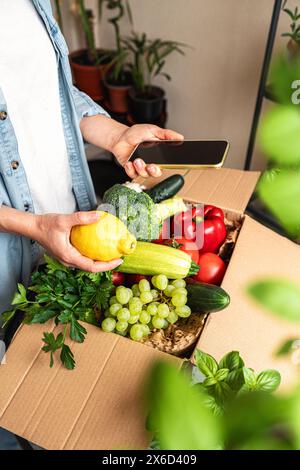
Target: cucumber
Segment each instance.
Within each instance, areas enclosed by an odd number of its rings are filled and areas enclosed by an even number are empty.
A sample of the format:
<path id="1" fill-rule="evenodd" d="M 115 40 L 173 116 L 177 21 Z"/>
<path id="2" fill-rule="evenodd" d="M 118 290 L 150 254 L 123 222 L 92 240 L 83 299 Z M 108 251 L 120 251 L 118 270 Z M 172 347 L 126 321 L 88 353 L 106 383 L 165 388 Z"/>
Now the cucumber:
<path id="1" fill-rule="evenodd" d="M 169 199 L 176 195 L 184 185 L 184 179 L 181 175 L 177 174 L 169 177 L 159 183 L 147 191 L 147 193 L 155 203 L 159 203 L 164 200 Z"/>
<path id="2" fill-rule="evenodd" d="M 186 288 L 188 292 L 188 296 L 187 305 L 191 308 L 192 312 L 196 312 L 211 313 L 223 310 L 230 304 L 230 297 L 226 291 L 220 287 L 210 284 L 201 283 L 195 282 L 196 283 L 187 284 Z"/>
<path id="3" fill-rule="evenodd" d="M 132 274 L 153 275 L 164 274 L 170 279 L 178 279 L 193 275 L 199 271 L 199 266 L 194 263 L 189 255 L 182 251 L 168 246 L 139 241 L 134 252 L 128 255 L 124 256 L 122 264 L 116 269 L 119 271 L 125 273 Z"/>

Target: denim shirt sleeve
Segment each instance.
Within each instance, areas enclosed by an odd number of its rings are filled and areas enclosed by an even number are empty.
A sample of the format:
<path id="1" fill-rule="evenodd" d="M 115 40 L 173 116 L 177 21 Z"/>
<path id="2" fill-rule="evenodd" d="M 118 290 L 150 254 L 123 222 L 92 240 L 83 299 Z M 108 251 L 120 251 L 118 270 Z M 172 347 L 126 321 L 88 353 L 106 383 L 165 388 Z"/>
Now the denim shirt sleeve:
<path id="1" fill-rule="evenodd" d="M 79 123 L 83 117 L 90 116 L 94 116 L 99 114 L 108 117 L 110 117 L 108 113 L 100 106 L 92 100 L 89 96 L 84 93 L 80 91 L 74 86 L 72 88 L 72 93 Z"/>

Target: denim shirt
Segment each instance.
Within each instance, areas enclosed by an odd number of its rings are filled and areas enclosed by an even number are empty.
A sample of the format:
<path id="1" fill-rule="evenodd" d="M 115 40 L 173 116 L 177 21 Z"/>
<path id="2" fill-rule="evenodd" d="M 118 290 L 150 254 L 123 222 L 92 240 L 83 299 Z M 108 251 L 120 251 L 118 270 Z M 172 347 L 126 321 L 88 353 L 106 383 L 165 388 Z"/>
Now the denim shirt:
<path id="1" fill-rule="evenodd" d="M 83 139 L 80 130 L 79 124 L 82 117 L 103 114 L 108 116 L 106 112 L 86 95 L 73 86 L 68 57 L 68 49 L 64 38 L 52 14 L 50 0 L 32 0 L 35 7 L 44 22 L 57 56 L 57 67 L 59 78 L 60 100 L 63 125 L 70 166 L 74 193 L 79 210 L 86 211 L 96 207 L 96 199 L 85 155 Z M 0 85 L 0 203 L 19 210 L 34 212 L 33 204 L 24 169 L 18 151 L 18 142 L 11 122 L 7 105 Z M 34 241 L 21 236 L 4 233 L 0 233 L 0 316 L 9 306 L 18 282 L 28 285 L 31 273 L 42 253 L 42 248 Z"/>

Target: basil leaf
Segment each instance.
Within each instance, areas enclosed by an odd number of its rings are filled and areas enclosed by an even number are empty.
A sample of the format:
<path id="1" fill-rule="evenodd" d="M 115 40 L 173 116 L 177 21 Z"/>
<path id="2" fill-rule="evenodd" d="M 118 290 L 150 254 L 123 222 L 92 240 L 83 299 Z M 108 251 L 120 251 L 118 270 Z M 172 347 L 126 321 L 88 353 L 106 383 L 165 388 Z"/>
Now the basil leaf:
<path id="1" fill-rule="evenodd" d="M 196 364 L 199 370 L 207 377 L 214 377 L 218 369 L 218 365 L 215 359 L 210 355 L 199 350 L 196 350 L 195 356 Z"/>
<path id="2" fill-rule="evenodd" d="M 226 379 L 226 383 L 230 386 L 232 390 L 237 391 L 244 385 L 245 381 L 244 379 L 243 368 L 239 368 L 239 369 L 232 370 L 228 375 Z"/>
<path id="3" fill-rule="evenodd" d="M 218 403 L 222 405 L 224 405 L 230 400 L 233 395 L 233 391 L 227 383 L 223 381 L 224 382 L 219 382 L 215 385 L 214 390 L 215 397 Z"/>
<path id="4" fill-rule="evenodd" d="M 214 377 L 207 377 L 202 384 L 205 387 L 209 387 L 216 384 L 217 382 L 216 378 Z"/>
<path id="5" fill-rule="evenodd" d="M 244 367 L 243 370 L 243 374 L 246 387 L 243 387 L 244 389 L 251 390 L 255 389 L 256 383 L 256 377 L 254 372 L 252 369 Z"/>
<path id="6" fill-rule="evenodd" d="M 230 371 L 237 369 L 238 369 L 244 366 L 244 362 L 240 356 L 239 352 L 237 351 L 231 351 L 222 358 L 219 363 L 219 368 L 226 368 Z"/>
<path id="7" fill-rule="evenodd" d="M 256 389 L 260 391 L 271 392 L 275 391 L 279 386 L 281 381 L 281 377 L 279 372 L 275 370 L 270 369 L 268 370 L 263 371 L 257 376 L 256 381 Z"/>
<path id="8" fill-rule="evenodd" d="M 229 373 L 229 369 L 223 368 L 224 369 L 219 369 L 216 373 L 214 377 L 218 383 L 219 382 L 226 380 L 226 377 L 227 379 Z"/>
<path id="9" fill-rule="evenodd" d="M 286 280 L 274 279 L 268 279 L 252 283 L 248 288 L 248 292 L 252 298 L 256 300 L 259 304 L 273 313 L 286 319 L 295 322 L 300 322 L 300 287 L 296 284 Z"/>

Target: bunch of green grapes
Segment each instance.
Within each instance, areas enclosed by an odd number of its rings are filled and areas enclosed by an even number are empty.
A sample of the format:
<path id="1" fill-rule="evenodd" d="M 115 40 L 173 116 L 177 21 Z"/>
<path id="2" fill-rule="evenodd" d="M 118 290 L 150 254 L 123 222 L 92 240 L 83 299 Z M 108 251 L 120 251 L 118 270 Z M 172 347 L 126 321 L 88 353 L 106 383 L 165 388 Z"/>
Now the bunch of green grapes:
<path id="1" fill-rule="evenodd" d="M 150 333 L 154 330 L 167 328 L 171 324 L 176 323 L 179 317 L 186 318 L 191 315 L 191 310 L 187 304 L 187 297 L 186 282 L 182 279 L 170 281 L 165 275 L 160 274 L 151 278 L 151 283 L 146 279 L 142 279 L 138 284 L 134 284 L 131 289 L 124 286 L 119 286 L 116 288 L 115 295 L 110 298 L 110 306 L 105 312 L 105 318 L 102 322 L 101 326 L 104 332 L 114 332 L 124 336 L 129 336 L 136 341 L 140 341 L 148 337 Z"/>

